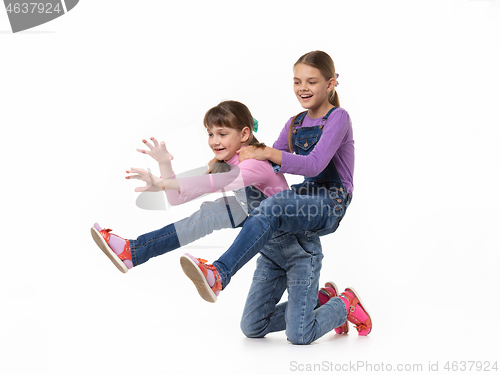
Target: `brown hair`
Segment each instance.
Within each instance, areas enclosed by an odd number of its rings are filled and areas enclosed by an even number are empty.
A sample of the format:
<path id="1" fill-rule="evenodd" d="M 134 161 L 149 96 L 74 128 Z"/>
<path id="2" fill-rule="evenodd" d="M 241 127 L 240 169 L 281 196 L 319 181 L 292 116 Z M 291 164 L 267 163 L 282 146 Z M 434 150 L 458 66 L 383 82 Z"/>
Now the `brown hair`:
<path id="1" fill-rule="evenodd" d="M 204 117 L 203 123 L 206 129 L 209 129 L 214 126 L 217 126 L 229 128 L 241 131 L 247 126 L 250 130 L 249 138 L 246 144 L 260 148 L 266 147 L 264 143 L 260 143 L 255 136 L 253 131 L 254 119 L 250 111 L 246 105 L 237 101 L 227 100 L 221 102 L 216 106 L 207 111 Z M 210 165 L 209 173 L 215 173 L 226 172 L 230 170 L 229 165 L 223 161 L 218 160 Z"/>
<path id="2" fill-rule="evenodd" d="M 294 65 L 294 69 L 297 64 L 305 64 L 315 68 L 319 70 L 325 79 L 325 80 L 329 81 L 332 77 L 336 79 L 336 75 L 334 63 L 331 57 L 326 53 L 322 51 L 313 51 L 303 55 L 298 59 Z M 339 97 L 335 89 L 328 94 L 328 100 L 330 104 L 336 107 L 340 107 Z M 291 153 L 292 151 L 293 153 L 292 136 L 291 136 L 294 123 L 296 119 L 300 114 L 294 117 L 290 125 L 288 136 L 288 145 Z"/>

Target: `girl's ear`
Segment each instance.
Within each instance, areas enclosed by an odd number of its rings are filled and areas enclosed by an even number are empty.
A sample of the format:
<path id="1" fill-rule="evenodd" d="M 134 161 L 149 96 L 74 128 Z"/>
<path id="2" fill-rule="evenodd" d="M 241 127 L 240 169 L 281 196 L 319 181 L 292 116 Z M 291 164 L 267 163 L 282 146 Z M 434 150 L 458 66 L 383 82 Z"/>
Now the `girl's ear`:
<path id="1" fill-rule="evenodd" d="M 243 143 L 248 141 L 250 135 L 250 131 L 249 127 L 244 127 L 240 134 L 241 138 L 241 142 Z"/>
<path id="2" fill-rule="evenodd" d="M 332 91 L 335 87 L 336 79 L 334 78 L 330 78 L 329 83 L 328 81 L 327 92 L 328 92 Z"/>

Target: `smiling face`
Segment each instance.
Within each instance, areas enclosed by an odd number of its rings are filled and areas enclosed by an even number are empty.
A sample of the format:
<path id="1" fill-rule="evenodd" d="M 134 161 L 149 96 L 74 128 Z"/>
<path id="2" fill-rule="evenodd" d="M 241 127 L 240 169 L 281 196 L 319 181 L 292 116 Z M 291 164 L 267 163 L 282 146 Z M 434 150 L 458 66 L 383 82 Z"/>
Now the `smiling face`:
<path id="1" fill-rule="evenodd" d="M 302 107 L 308 110 L 310 118 L 316 118 L 325 115 L 332 106 L 328 100 L 328 93 L 335 89 L 335 79 L 333 78 L 326 80 L 320 70 L 304 63 L 300 63 L 294 66 L 294 91 Z"/>
<path id="2" fill-rule="evenodd" d="M 250 132 L 248 127 L 246 127 L 241 131 L 227 127 L 215 126 L 207 128 L 208 136 L 208 144 L 213 151 L 217 160 L 226 161 L 232 158 L 241 147 L 248 140 Z"/>

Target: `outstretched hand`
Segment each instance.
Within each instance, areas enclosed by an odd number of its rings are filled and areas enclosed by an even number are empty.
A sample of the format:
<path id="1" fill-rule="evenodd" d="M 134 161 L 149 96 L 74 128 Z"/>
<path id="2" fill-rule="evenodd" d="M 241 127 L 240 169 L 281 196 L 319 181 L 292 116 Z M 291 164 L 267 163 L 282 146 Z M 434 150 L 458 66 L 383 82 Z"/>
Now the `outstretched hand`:
<path id="1" fill-rule="evenodd" d="M 125 173 L 134 173 L 136 174 L 126 176 L 125 179 L 137 179 L 145 182 L 147 184 L 144 186 L 135 188 L 135 192 L 142 192 L 147 191 L 152 192 L 156 192 L 164 190 L 162 183 L 162 179 L 145 170 L 141 168 L 132 168 Z"/>
<path id="2" fill-rule="evenodd" d="M 169 153 L 163 140 L 160 144 L 154 137 L 149 138 L 153 143 L 153 145 L 145 139 L 141 140 L 151 151 L 140 149 L 138 147 L 137 151 L 141 153 L 146 154 L 150 156 L 159 163 L 169 162 L 169 161 L 173 160 L 173 156 Z"/>

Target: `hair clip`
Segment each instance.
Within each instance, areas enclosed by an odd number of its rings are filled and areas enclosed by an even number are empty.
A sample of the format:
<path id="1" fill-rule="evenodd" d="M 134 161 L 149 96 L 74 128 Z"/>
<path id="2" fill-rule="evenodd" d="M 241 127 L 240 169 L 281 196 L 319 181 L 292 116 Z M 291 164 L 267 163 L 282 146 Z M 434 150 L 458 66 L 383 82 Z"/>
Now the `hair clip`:
<path id="1" fill-rule="evenodd" d="M 337 79 L 338 79 L 339 75 L 340 74 L 336 73 L 336 82 L 335 87 L 338 86 L 339 83 Z"/>
<path id="2" fill-rule="evenodd" d="M 258 128 L 258 122 L 254 117 L 253 122 L 253 132 L 257 132 Z"/>

